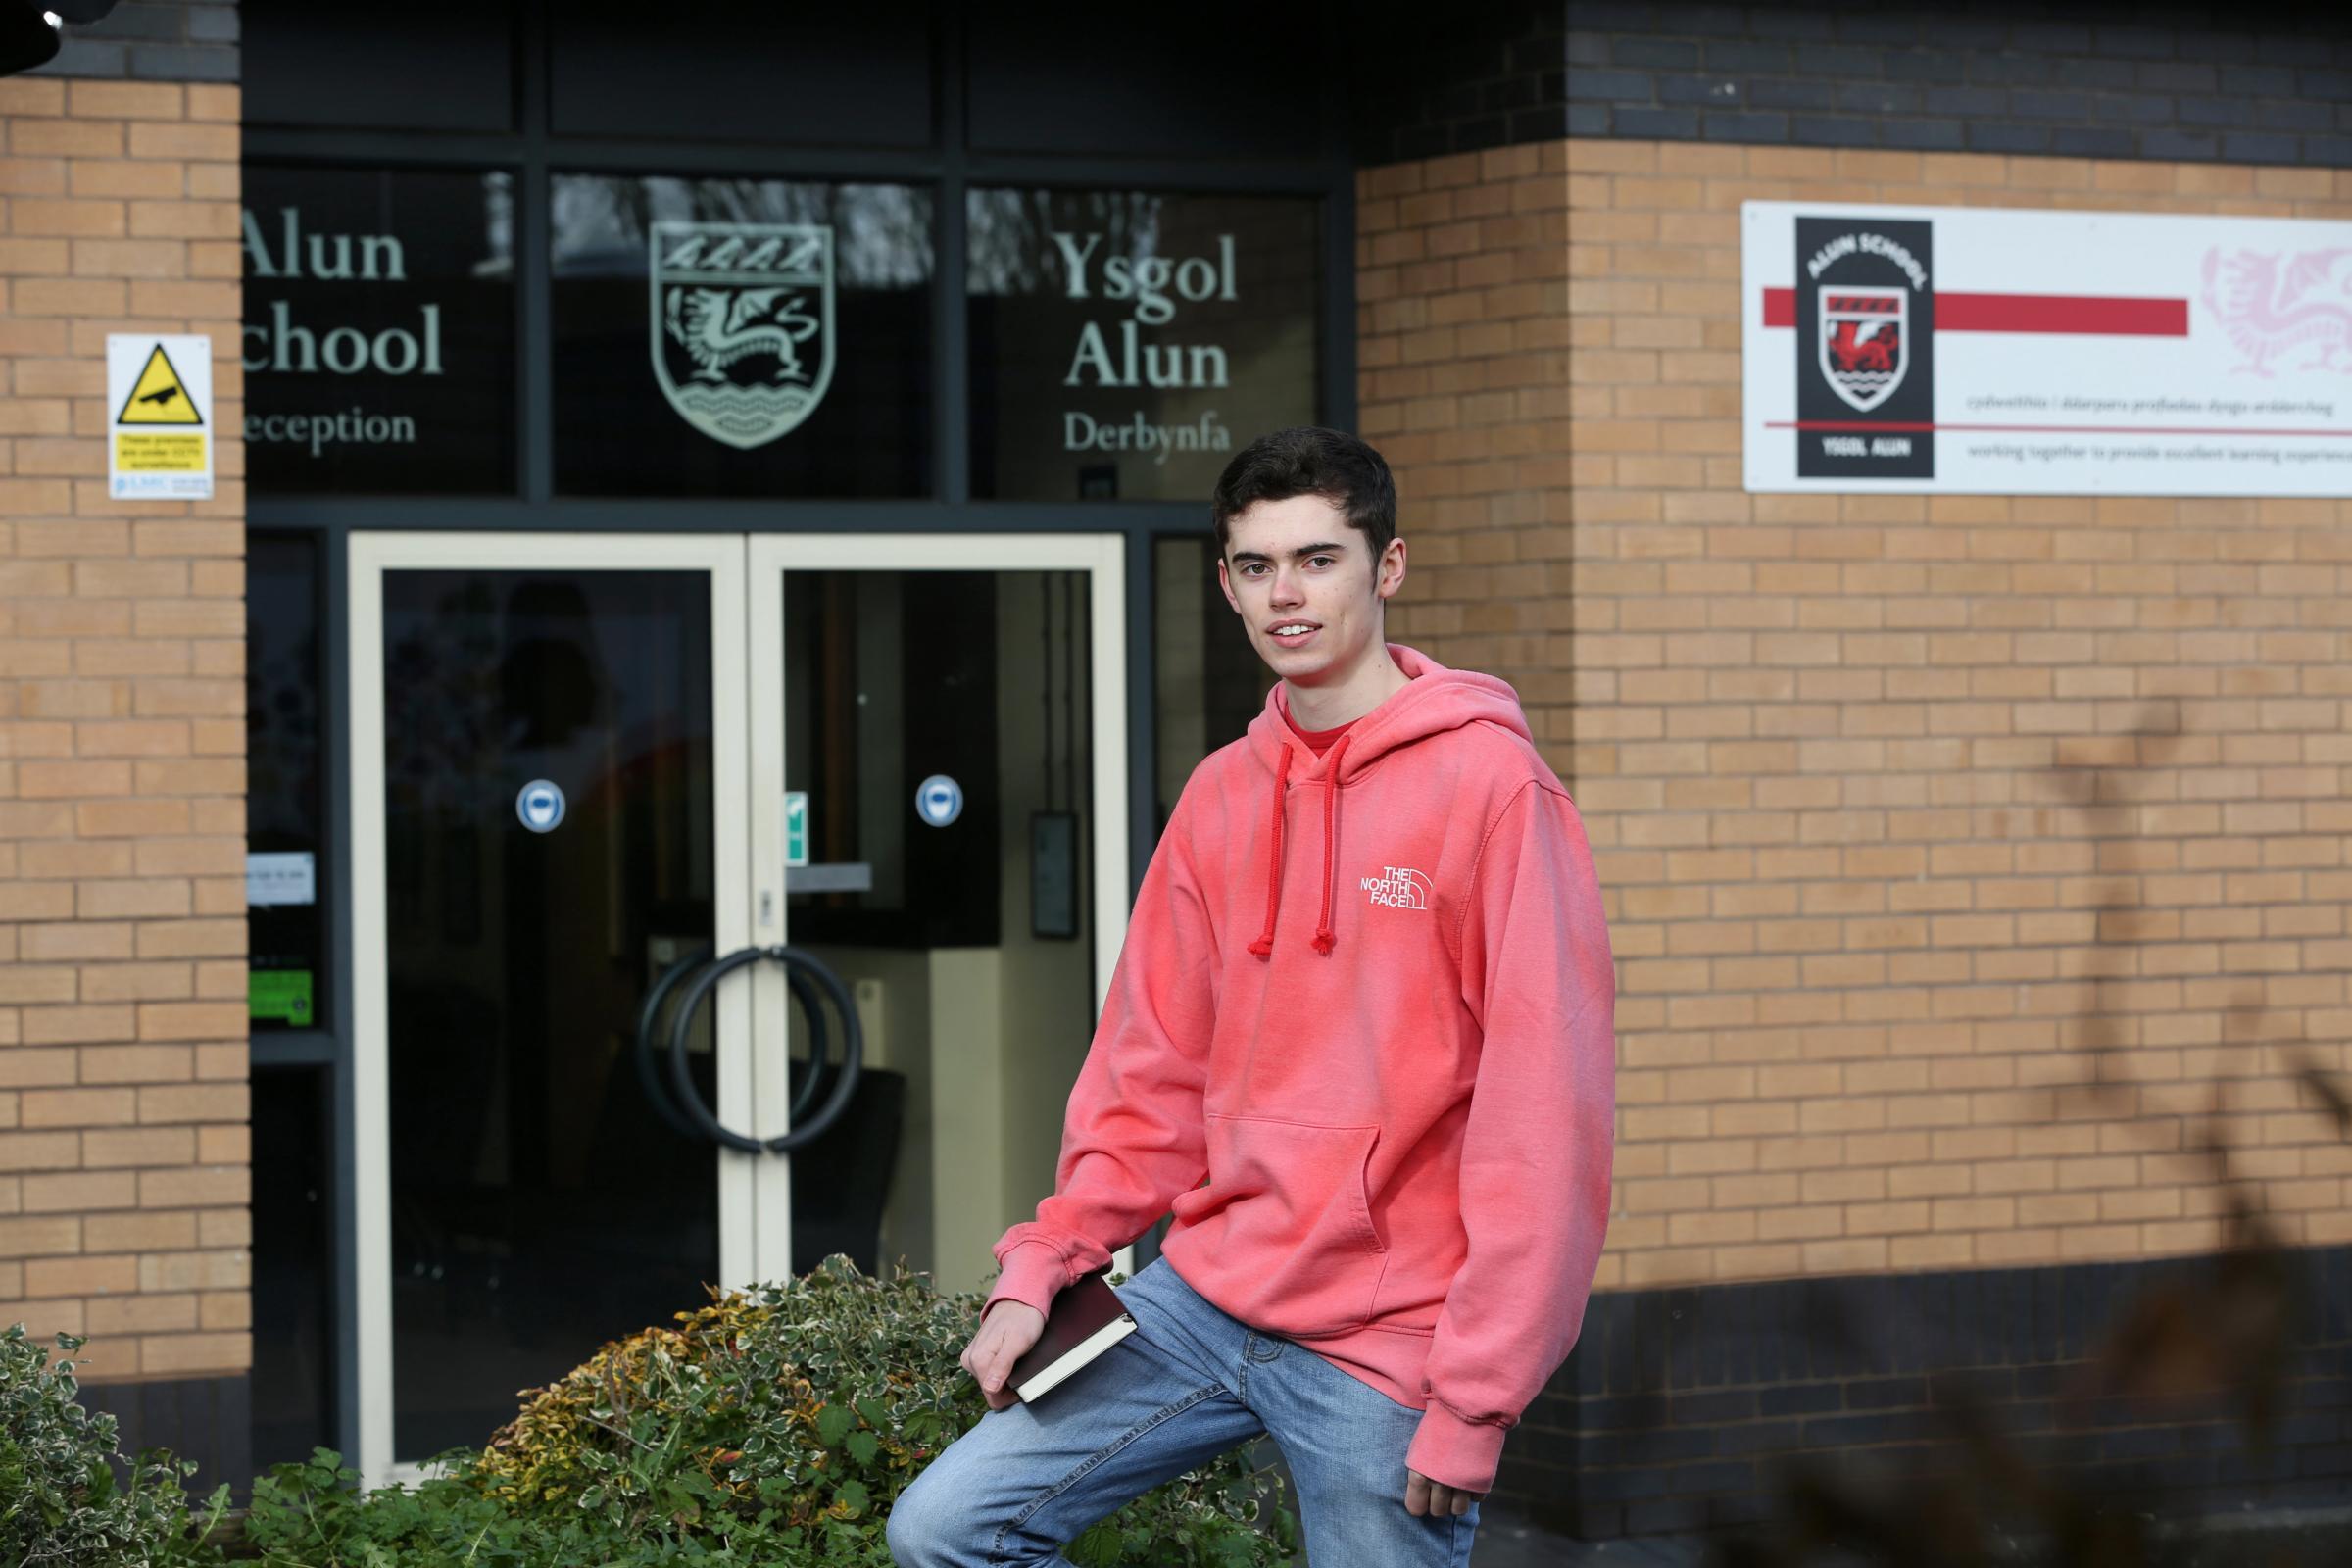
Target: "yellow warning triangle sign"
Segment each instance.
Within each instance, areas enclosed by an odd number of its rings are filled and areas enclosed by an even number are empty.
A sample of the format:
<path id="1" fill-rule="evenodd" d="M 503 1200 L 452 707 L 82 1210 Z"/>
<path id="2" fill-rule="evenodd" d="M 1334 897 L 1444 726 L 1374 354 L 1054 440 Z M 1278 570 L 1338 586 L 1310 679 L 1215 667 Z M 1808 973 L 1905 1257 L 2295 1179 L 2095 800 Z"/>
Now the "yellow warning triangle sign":
<path id="1" fill-rule="evenodd" d="M 117 417 L 117 425 L 202 425 L 203 418 L 160 342 L 154 349 Z"/>

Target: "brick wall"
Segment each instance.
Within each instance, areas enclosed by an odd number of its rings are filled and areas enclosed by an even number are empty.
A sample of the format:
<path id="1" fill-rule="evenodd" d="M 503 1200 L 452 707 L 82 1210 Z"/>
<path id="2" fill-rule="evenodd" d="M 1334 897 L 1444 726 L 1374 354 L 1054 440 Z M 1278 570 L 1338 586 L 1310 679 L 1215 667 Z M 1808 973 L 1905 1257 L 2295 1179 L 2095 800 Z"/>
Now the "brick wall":
<path id="1" fill-rule="evenodd" d="M 2214 1099 L 2289 1242 L 2352 1241 L 2352 1152 L 2289 1074 L 2296 1051 L 2352 1069 L 2352 870 L 2344 852 L 2352 820 L 2352 502 L 1745 494 L 1740 478 L 1739 202 L 1750 198 L 2352 216 L 2352 171 L 1577 140 L 1367 171 L 1360 182 L 1362 429 L 1397 463 L 1412 573 L 1392 620 L 1397 636 L 1518 684 L 1545 752 L 1579 799 L 1598 858 L 1621 972 L 1618 1183 L 1603 1287 L 2141 1258 L 2217 1244 L 2217 1193 L 2182 1151 Z"/>
<path id="2" fill-rule="evenodd" d="M 87 1334 L 90 1379 L 186 1379 L 249 1367 L 242 545 L 238 95 L 234 86 L 18 76 L 0 84 L 0 1319 Z M 215 344 L 217 499 L 205 504 L 113 502 L 106 493 L 105 336 L 121 330 L 209 333 Z"/>

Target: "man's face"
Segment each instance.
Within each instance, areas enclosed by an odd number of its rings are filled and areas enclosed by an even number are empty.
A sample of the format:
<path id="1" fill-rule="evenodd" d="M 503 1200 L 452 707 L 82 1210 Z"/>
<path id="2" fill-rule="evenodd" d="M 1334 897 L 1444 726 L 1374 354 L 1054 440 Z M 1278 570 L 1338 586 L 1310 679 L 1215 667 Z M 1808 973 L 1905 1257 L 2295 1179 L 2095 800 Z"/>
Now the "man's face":
<path id="1" fill-rule="evenodd" d="M 1317 495 L 1257 503 L 1230 519 L 1228 552 L 1219 564 L 1220 582 L 1228 601 L 1243 619 L 1254 650 L 1276 674 L 1296 685 L 1312 686 L 1347 679 L 1383 634 L 1383 606 L 1402 582 L 1405 547 L 1401 539 L 1392 540 L 1376 572 L 1366 534 L 1349 524 L 1338 507 Z"/>

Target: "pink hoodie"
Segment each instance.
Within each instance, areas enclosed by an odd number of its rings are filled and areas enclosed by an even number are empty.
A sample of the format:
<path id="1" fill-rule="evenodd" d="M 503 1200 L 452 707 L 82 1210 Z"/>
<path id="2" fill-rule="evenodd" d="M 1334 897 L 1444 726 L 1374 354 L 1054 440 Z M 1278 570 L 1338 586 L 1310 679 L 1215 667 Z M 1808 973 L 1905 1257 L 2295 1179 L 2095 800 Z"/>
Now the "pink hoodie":
<path id="1" fill-rule="evenodd" d="M 1537 749 L 1511 687 L 1389 644 L 1408 682 L 1317 758 L 1283 719 L 1277 687 L 1244 738 L 1208 757 L 1192 774 L 1147 872 L 1097 1033 L 1068 1103 L 1054 1195 L 994 1247 L 1003 1272 L 983 1310 L 1007 1298 L 1038 1307 L 1173 1208 L 1164 1257 L 1199 1294 L 1250 1327 L 1295 1340 L 1423 1416 L 1405 1462 L 1437 1483 L 1490 1491 L 1506 1432 L 1575 1345 L 1607 1225 L 1614 1143 L 1614 975 L 1599 893 L 1579 813 Z"/>

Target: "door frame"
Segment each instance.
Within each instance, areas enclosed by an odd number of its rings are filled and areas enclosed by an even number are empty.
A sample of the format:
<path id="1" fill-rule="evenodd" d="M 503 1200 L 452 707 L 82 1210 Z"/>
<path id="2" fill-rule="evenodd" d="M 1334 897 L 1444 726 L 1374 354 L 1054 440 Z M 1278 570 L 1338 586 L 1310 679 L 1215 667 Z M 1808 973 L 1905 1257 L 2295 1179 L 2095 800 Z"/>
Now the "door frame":
<path id="1" fill-rule="evenodd" d="M 1085 571 L 1090 612 L 1090 732 L 1096 739 L 1091 760 L 1093 989 L 1089 1021 L 1100 1018 L 1130 915 L 1125 573 L 1127 540 L 1116 534 L 942 533 L 848 534 L 773 533 L 750 536 L 748 572 L 751 690 L 751 867 L 744 916 L 756 942 L 787 941 L 784 890 L 785 800 L 784 572 L 796 570 Z M 754 1203 L 762 1279 L 790 1273 L 791 1161 L 763 1160 L 756 1167 Z M 782 974 L 770 965 L 756 970 L 754 1008 L 761 1039 L 782 1039 L 788 994 Z M 790 1106 L 784 1071 L 765 1069 L 767 1053 L 758 1053 L 753 1079 L 760 1124 L 781 1130 Z M 1132 1247 L 1119 1249 L 1113 1266 L 1132 1273 Z"/>
<path id="2" fill-rule="evenodd" d="M 784 940 L 784 571 L 793 570 L 1086 571 L 1090 606 L 1093 1013 L 1099 1019 L 1130 918 L 1127 536 L 1114 533 L 609 533 L 398 531 L 349 533 L 346 707 L 350 767 L 353 1180 L 344 1218 L 356 1248 L 357 1450 L 351 1461 L 368 1486 L 416 1478 L 417 1466 L 394 1454 L 386 882 L 385 878 L 382 593 L 387 570 L 701 570 L 710 576 L 714 904 L 716 951 Z M 721 988 L 753 987 L 752 1005 L 717 1006 L 718 1116 L 762 1137 L 783 1130 L 790 1101 L 782 1049 L 786 986 L 774 966 L 760 965 Z M 719 1200 L 720 1278 L 736 1284 L 790 1274 L 790 1161 L 713 1151 Z M 773 1068 L 762 1072 L 758 1040 L 777 1041 Z M 1133 1272 L 1133 1247 L 1116 1250 L 1113 1267 Z"/>
<path id="3" fill-rule="evenodd" d="M 710 588 L 715 941 L 722 953 L 747 943 L 750 870 L 745 786 L 748 729 L 743 534 L 546 534 L 356 531 L 349 536 L 348 692 L 351 779 L 354 1175 L 349 1221 L 357 1242 L 358 1469 L 368 1486 L 415 1476 L 414 1465 L 395 1453 L 392 1314 L 382 629 L 384 573 L 402 570 L 687 570 L 708 572 Z M 748 1160 L 715 1151 L 721 1278 L 742 1278 L 755 1256 L 754 1197 Z M 718 1115 L 732 1126 L 750 1119 L 753 1021 L 747 1008 L 719 1006 L 716 1025 Z"/>

